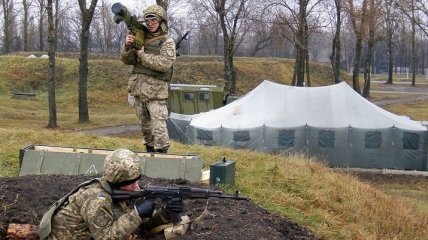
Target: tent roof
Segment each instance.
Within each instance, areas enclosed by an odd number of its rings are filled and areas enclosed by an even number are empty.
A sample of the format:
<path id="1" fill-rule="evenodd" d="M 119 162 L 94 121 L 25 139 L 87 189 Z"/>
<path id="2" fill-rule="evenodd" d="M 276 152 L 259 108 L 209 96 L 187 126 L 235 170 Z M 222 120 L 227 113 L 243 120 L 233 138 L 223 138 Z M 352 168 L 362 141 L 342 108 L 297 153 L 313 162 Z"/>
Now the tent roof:
<path id="1" fill-rule="evenodd" d="M 291 128 L 306 125 L 322 128 L 340 128 L 352 126 L 356 128 L 373 129 L 386 128 L 394 126 L 403 129 L 421 131 L 425 131 L 428 129 L 419 122 L 411 120 L 406 117 L 393 114 L 375 105 L 359 95 L 349 86 L 344 82 L 335 85 L 320 87 L 296 87 L 278 84 L 266 80 L 253 90 L 237 100 L 221 108 L 212 111 L 191 116 L 191 125 L 198 128 L 209 129 L 214 129 L 220 127 L 238 129 L 247 129 L 265 125 L 266 126 L 282 128 Z"/>

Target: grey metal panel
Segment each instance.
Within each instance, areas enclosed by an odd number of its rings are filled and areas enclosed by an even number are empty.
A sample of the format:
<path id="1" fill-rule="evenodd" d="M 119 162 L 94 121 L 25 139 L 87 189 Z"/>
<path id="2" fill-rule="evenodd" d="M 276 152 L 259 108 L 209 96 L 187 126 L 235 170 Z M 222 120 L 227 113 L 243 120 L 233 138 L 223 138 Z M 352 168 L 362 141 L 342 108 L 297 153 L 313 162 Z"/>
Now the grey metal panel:
<path id="1" fill-rule="evenodd" d="M 23 156 L 22 164 L 19 175 L 21 176 L 29 174 L 52 174 L 75 175 L 80 174 L 91 175 L 101 173 L 103 169 L 104 162 L 106 155 L 113 150 L 105 150 L 90 149 L 86 152 L 73 152 L 74 148 L 56 147 L 43 147 L 43 151 L 37 150 L 25 149 Z M 203 162 L 198 156 L 190 155 L 149 154 L 145 153 L 138 153 L 142 163 L 142 173 L 150 177 L 155 177 L 171 179 L 185 179 L 191 181 L 200 181 L 202 177 Z M 49 148 L 53 151 L 48 151 Z"/>
<path id="2" fill-rule="evenodd" d="M 21 165 L 19 176 L 21 176 L 31 174 L 41 174 L 41 166 L 43 162 L 44 152 L 42 152 L 31 150 L 25 150 L 22 160 Z"/>
<path id="3" fill-rule="evenodd" d="M 143 174 L 147 176 L 155 178 L 178 179 L 186 179 L 190 181 L 197 181 L 201 180 L 202 175 L 202 171 L 203 164 L 201 160 L 197 158 L 188 159 L 180 158 L 165 158 L 145 157 L 145 166 L 143 170 Z"/>
<path id="4" fill-rule="evenodd" d="M 101 173 L 103 171 L 104 163 L 104 162 L 106 155 L 101 154 L 97 154 L 77 153 L 76 154 L 80 160 L 80 162 L 78 174 L 82 174 L 89 175 Z"/>
<path id="5" fill-rule="evenodd" d="M 44 152 L 43 162 L 41 166 L 41 174 L 55 174 L 74 175 L 78 175 L 79 166 L 79 162 L 78 155 L 74 153 L 47 152 Z"/>

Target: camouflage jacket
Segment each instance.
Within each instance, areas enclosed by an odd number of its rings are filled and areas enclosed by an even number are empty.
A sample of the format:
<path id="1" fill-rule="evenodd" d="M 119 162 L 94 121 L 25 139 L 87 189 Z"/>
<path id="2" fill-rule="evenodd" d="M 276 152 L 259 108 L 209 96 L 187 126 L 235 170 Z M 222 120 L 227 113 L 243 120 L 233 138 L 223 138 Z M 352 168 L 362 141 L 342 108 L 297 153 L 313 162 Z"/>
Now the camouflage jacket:
<path id="1" fill-rule="evenodd" d="M 123 46 L 121 50 L 121 61 L 128 65 L 133 65 L 132 75 L 128 82 L 128 91 L 131 95 L 138 96 L 142 101 L 155 100 L 163 100 L 168 98 L 168 82 L 172 79 L 173 66 L 176 56 L 175 44 L 174 40 L 166 35 L 162 35 L 155 37 L 148 37 L 145 42 L 144 47 L 144 52 L 137 56 L 135 51 L 131 48 Z"/>
<path id="2" fill-rule="evenodd" d="M 96 182 L 89 185 L 82 187 L 75 193 L 70 196 L 68 200 L 52 218 L 51 224 L 52 224 L 51 232 L 47 239 L 106 239 L 125 239 L 135 232 L 140 227 L 149 230 L 154 227 L 167 223 L 170 220 L 165 209 L 155 212 L 152 218 L 147 218 L 141 219 L 138 214 L 135 208 L 132 208 L 127 212 L 120 215 L 117 214 L 119 206 L 113 202 L 109 193 L 111 188 L 106 189 L 107 185 L 100 182 Z"/>

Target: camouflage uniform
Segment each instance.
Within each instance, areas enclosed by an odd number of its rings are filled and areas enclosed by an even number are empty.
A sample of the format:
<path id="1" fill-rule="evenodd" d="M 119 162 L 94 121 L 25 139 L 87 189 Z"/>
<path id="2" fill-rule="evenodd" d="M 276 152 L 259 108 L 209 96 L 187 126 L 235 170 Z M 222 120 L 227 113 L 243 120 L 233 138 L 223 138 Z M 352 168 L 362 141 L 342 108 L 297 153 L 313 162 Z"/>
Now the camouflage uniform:
<path id="1" fill-rule="evenodd" d="M 141 128 L 146 146 L 156 150 L 169 148 L 169 138 L 166 124 L 168 116 L 167 104 L 168 92 L 168 83 L 172 77 L 173 62 L 176 58 L 175 41 L 167 35 L 167 21 L 165 11 L 160 6 L 154 5 L 148 7 L 144 12 L 144 16 L 151 15 L 157 15 L 161 21 L 158 30 L 154 33 L 146 34 L 146 38 L 144 44 L 144 52 L 138 56 L 136 54 L 132 47 L 124 45 L 121 50 L 121 61 L 128 65 L 133 65 L 133 73 L 128 82 L 128 91 L 135 99 L 134 107 L 141 124 Z"/>
<path id="2" fill-rule="evenodd" d="M 107 156 L 104 167 L 103 177 L 85 183 L 77 188 L 77 192 L 65 197 L 65 202 L 56 206 L 56 211 L 53 216 L 49 217 L 44 216 L 40 225 L 40 229 L 46 226 L 46 218 L 50 221 L 51 228 L 50 231 L 45 239 L 124 239 L 130 236 L 140 227 L 145 230 L 149 230 L 154 227 L 170 222 L 168 213 L 164 207 L 154 213 L 151 218 L 141 218 L 135 207 L 131 208 L 123 208 L 122 204 L 113 202 L 111 196 L 111 187 L 118 183 L 134 181 L 140 177 L 141 169 L 141 163 L 136 154 L 128 150 L 122 149 L 118 149 Z M 42 240 L 45 234 L 41 234 L 39 229 L 39 234 Z M 124 164 L 124 159 L 128 162 Z"/>

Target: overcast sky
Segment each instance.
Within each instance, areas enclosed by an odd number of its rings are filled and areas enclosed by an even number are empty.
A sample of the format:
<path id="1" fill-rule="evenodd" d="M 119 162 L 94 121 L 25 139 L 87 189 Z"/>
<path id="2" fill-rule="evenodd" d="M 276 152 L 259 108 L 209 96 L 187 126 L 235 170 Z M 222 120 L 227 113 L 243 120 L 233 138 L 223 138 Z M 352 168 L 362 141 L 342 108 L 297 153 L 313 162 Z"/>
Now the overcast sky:
<path id="1" fill-rule="evenodd" d="M 111 0 L 112 3 L 120 2 L 121 3 L 131 10 L 134 9 L 140 8 L 144 8 L 149 5 L 156 4 L 156 1 L 154 0 L 118 0 Z"/>
<path id="2" fill-rule="evenodd" d="M 156 4 L 156 0 L 110 0 L 111 4 L 118 2 L 122 3 L 125 6 L 136 15 L 139 15 L 138 12 L 142 12 L 147 6 L 151 5 Z M 180 3 L 182 4 L 177 4 L 170 7 L 168 14 L 177 15 L 182 15 L 182 14 L 187 12 L 188 6 L 184 3 Z"/>

